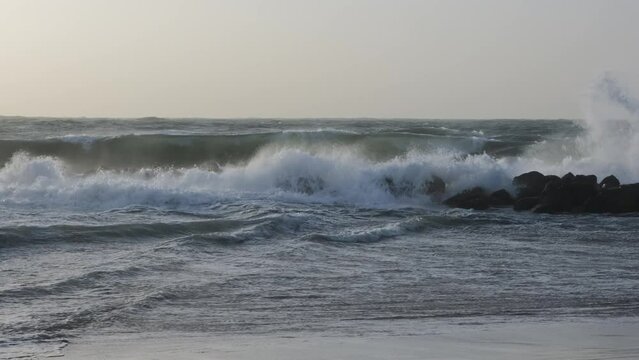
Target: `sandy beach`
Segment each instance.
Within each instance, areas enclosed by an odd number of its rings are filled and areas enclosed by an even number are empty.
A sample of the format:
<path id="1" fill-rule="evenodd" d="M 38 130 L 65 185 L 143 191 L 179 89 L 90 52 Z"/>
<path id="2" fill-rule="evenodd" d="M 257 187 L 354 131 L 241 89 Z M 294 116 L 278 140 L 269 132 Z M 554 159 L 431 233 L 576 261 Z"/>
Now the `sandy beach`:
<path id="1" fill-rule="evenodd" d="M 469 359 L 630 359 L 639 357 L 639 321 L 632 319 L 599 320 L 570 322 L 492 324 L 486 325 L 459 325 L 439 327 L 430 334 L 411 336 L 352 336 L 348 337 L 316 336 L 275 337 L 263 336 L 212 336 L 201 334 L 161 334 L 141 337 L 131 334 L 80 337 L 71 342 L 63 351 L 64 359 L 230 359 L 234 360 L 263 359 L 434 359 L 442 360 Z"/>

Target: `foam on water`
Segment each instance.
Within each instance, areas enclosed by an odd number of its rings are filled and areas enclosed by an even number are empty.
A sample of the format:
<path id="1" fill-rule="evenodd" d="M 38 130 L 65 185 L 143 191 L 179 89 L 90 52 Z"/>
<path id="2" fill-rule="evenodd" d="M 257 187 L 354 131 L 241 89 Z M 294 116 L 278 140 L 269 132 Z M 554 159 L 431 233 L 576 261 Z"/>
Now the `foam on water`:
<path id="1" fill-rule="evenodd" d="M 313 152 L 292 148 L 265 148 L 246 164 L 225 166 L 217 172 L 197 167 L 176 169 L 152 168 L 133 171 L 99 171 L 86 175 L 74 174 L 64 162 L 57 158 L 32 156 L 22 153 L 16 154 L 0 171 L 0 195 L 4 202 L 103 208 L 121 207 L 135 204 L 158 205 L 195 205 L 210 204 L 223 197 L 272 197 L 298 201 L 333 201 L 378 206 L 394 205 L 411 202 L 410 197 L 416 196 L 422 202 L 427 200 L 422 191 L 423 184 L 435 174 L 446 179 L 450 193 L 480 183 L 490 189 L 508 186 L 510 174 L 502 163 L 485 154 L 469 156 L 445 152 L 434 153 L 410 152 L 405 156 L 382 162 L 374 162 L 359 156 L 357 152 L 340 149 Z"/>
<path id="2" fill-rule="evenodd" d="M 501 157 L 483 150 L 488 143 L 500 144 L 500 140 L 480 129 L 455 130 L 447 128 L 444 136 L 429 133 L 432 126 L 369 131 L 364 127 L 322 126 L 317 129 L 287 129 L 259 135 L 207 135 L 203 137 L 172 137 L 168 134 L 145 137 L 127 136 L 104 138 L 83 134 L 61 136 L 63 142 L 82 145 L 83 150 L 66 149 L 59 155 L 46 153 L 57 148 L 35 142 L 7 142 L 7 151 L 31 146 L 39 156 L 21 151 L 14 153 L 0 170 L 0 202 L 105 209 L 139 205 L 164 205 L 185 206 L 211 204 L 222 198 L 266 198 L 299 201 L 337 202 L 369 206 L 428 205 L 429 199 L 423 192 L 424 184 L 436 175 L 446 180 L 448 195 L 473 186 L 483 186 L 489 190 L 510 189 L 512 176 L 532 170 L 561 175 L 567 172 L 595 174 L 601 177 L 614 173 L 624 182 L 639 181 L 639 168 L 634 164 L 639 156 L 639 101 L 633 98 L 609 75 L 605 75 L 593 86 L 588 113 L 581 125 L 586 130 L 580 135 L 569 134 L 563 137 L 544 138 L 527 147 L 523 154 Z M 78 171 L 76 162 L 85 164 L 118 157 L 123 167 Z M 137 161 L 129 162 L 121 152 L 127 149 L 142 153 L 130 155 Z M 192 156 L 202 163 L 184 166 Z M 206 156 L 198 151 L 211 151 Z M 95 149 L 99 140 L 104 143 Z M 215 156 L 207 162 L 207 156 Z"/>

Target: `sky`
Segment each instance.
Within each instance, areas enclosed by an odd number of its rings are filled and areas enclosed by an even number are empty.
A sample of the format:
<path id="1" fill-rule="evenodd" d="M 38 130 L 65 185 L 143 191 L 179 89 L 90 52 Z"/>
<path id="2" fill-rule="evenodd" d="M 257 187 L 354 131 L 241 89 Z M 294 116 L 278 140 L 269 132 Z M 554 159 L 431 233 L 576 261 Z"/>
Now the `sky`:
<path id="1" fill-rule="evenodd" d="M 487 118 L 581 118 L 592 81 L 608 72 L 631 88 L 639 88 L 639 0 L 187 0 L 0 0 L 0 115 L 80 117 L 140 117 L 144 116 L 233 118 L 262 117 Z"/>

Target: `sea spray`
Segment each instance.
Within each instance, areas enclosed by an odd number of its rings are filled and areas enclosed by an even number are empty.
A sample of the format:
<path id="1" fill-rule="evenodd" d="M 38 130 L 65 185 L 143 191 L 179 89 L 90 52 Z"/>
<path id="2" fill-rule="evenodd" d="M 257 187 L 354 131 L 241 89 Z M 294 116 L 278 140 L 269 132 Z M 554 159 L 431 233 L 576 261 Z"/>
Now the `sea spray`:
<path id="1" fill-rule="evenodd" d="M 444 152 L 428 153 L 414 152 L 383 162 L 375 162 L 361 157 L 355 152 L 333 150 L 313 153 L 296 149 L 265 149 L 244 165 L 228 165 L 216 171 L 197 167 L 185 168 L 150 168 L 125 171 L 102 170 L 89 174 L 74 174 L 62 160 L 51 157 L 35 157 L 22 153 L 16 154 L 0 171 L 0 195 L 6 202 L 39 204 L 45 206 L 74 206 L 100 209 L 136 205 L 164 205 L 185 206 L 212 203 L 221 198 L 233 197 L 287 199 L 291 201 L 310 201 L 351 203 L 366 206 L 395 206 L 428 204 L 431 200 L 425 195 L 423 185 L 435 175 L 442 177 L 448 184 L 448 192 L 453 193 L 475 184 L 480 184 L 489 189 L 508 187 L 511 179 L 506 164 L 485 154 L 467 155 Z M 401 193 L 393 192 L 390 183 L 405 187 Z"/>
<path id="2" fill-rule="evenodd" d="M 623 182 L 639 182 L 639 166 L 636 165 L 639 158 L 639 101 L 610 74 L 606 74 L 593 85 L 590 101 L 589 110 L 584 118 L 587 131 L 587 136 L 581 138 L 580 144 L 584 157 L 582 167 L 586 167 L 589 163 L 600 173 L 616 174 Z"/>

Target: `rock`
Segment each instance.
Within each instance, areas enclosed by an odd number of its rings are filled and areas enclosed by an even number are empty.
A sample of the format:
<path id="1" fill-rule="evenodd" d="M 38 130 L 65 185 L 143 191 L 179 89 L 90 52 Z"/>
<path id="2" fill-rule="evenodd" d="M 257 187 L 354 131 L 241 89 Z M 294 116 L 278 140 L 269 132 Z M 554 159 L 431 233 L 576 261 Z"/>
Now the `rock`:
<path id="1" fill-rule="evenodd" d="M 556 179 L 551 181 L 546 184 L 542 192 L 539 204 L 532 209 L 533 212 L 540 213 L 582 212 L 587 201 L 597 195 L 598 191 L 597 177 L 593 175 L 575 175 L 568 173 L 558 180 Z"/>
<path id="2" fill-rule="evenodd" d="M 310 195 L 316 192 L 323 190 L 325 186 L 324 180 L 318 177 L 312 178 L 301 177 L 297 179 L 296 190 L 305 194 Z"/>
<path id="3" fill-rule="evenodd" d="M 513 208 L 516 211 L 523 211 L 530 210 L 539 204 L 540 198 L 541 197 L 523 197 L 525 198 L 520 198 L 515 201 Z"/>
<path id="4" fill-rule="evenodd" d="M 570 195 L 572 199 L 571 206 L 571 211 L 576 212 L 583 212 L 585 204 L 592 198 L 596 197 L 599 192 L 599 188 L 595 176 L 594 182 L 584 183 L 576 182 L 570 185 L 569 189 Z"/>
<path id="5" fill-rule="evenodd" d="M 601 189 L 608 189 L 617 188 L 621 185 L 619 180 L 613 175 L 609 175 L 603 179 L 599 185 L 600 185 Z"/>
<path id="6" fill-rule="evenodd" d="M 507 206 L 511 206 L 514 204 L 514 200 L 510 193 L 508 193 L 505 189 L 501 189 L 494 192 L 489 196 L 489 202 L 490 206 L 498 207 Z"/>
<path id="7" fill-rule="evenodd" d="M 451 207 L 468 209 L 483 210 L 488 208 L 490 204 L 488 196 L 484 189 L 480 187 L 476 187 L 474 188 L 465 190 L 445 200 L 443 203 Z"/>
<path id="8" fill-rule="evenodd" d="M 552 204 L 540 203 L 539 203 L 530 210 L 534 213 L 549 213 L 547 214 L 557 213 L 556 209 Z"/>
<path id="9" fill-rule="evenodd" d="M 635 184 L 621 185 L 619 187 L 607 189 L 603 189 L 598 195 L 587 202 L 584 207 L 584 211 L 598 213 L 618 213 L 639 212 L 639 183 Z"/>
<path id="10" fill-rule="evenodd" d="M 403 179 L 397 182 L 394 181 L 393 178 L 386 176 L 383 180 L 382 184 L 386 187 L 387 191 L 396 197 L 405 196 L 409 195 L 415 190 L 415 186 L 411 181 Z"/>
<path id="11" fill-rule="evenodd" d="M 573 180 L 573 183 L 589 185 L 597 187 L 595 186 L 599 185 L 597 183 L 597 176 L 595 175 L 576 175 Z"/>
<path id="12" fill-rule="evenodd" d="M 566 196 L 565 187 L 569 179 L 562 178 L 560 179 L 554 179 L 546 184 L 539 198 L 539 202 L 530 210 L 539 213 L 555 213 L 564 211 L 565 208 L 568 208 L 571 200 Z"/>
<path id="13" fill-rule="evenodd" d="M 546 175 L 545 178 L 545 184 L 547 184 L 549 182 L 556 180 L 560 180 L 561 178 L 559 176 L 555 175 Z"/>
<path id="14" fill-rule="evenodd" d="M 490 207 L 513 206 L 514 211 L 523 211 L 530 210 L 535 213 L 563 213 L 567 212 L 578 213 L 588 212 L 595 213 L 616 213 L 639 212 L 639 183 L 633 184 L 621 185 L 618 179 L 613 175 L 608 176 L 599 183 L 596 175 L 576 175 L 570 172 L 560 177 L 553 175 L 544 175 L 536 170 L 516 176 L 513 180 L 518 196 L 514 198 L 505 188 L 489 194 L 480 187 L 465 190 L 446 200 L 444 204 L 453 207 L 482 210 Z M 441 179 L 433 177 L 432 181 L 426 182 L 424 186 L 426 193 L 437 193 L 446 189 Z"/>
<path id="15" fill-rule="evenodd" d="M 318 177 L 313 177 L 309 178 L 305 177 L 300 177 L 294 180 L 290 179 L 285 179 L 277 183 L 277 186 L 284 190 L 289 191 L 307 194 L 308 195 L 315 193 L 324 189 L 325 183 L 323 179 Z"/>
<path id="16" fill-rule="evenodd" d="M 439 177 L 435 175 L 433 175 L 430 181 L 426 181 L 424 184 L 424 191 L 427 195 L 440 194 L 441 194 L 445 193 L 446 187 L 446 185 L 444 181 Z"/>
<path id="17" fill-rule="evenodd" d="M 570 172 L 561 177 L 562 182 L 563 181 L 566 182 L 572 182 L 574 180 L 575 176 L 575 175 Z"/>
<path id="18" fill-rule="evenodd" d="M 513 180 L 513 184 L 516 189 L 516 194 L 517 198 L 521 198 L 532 197 L 540 195 L 543 190 L 546 183 L 546 177 L 542 174 L 536 171 L 530 171 L 532 172 L 525 173 L 515 177 Z"/>

